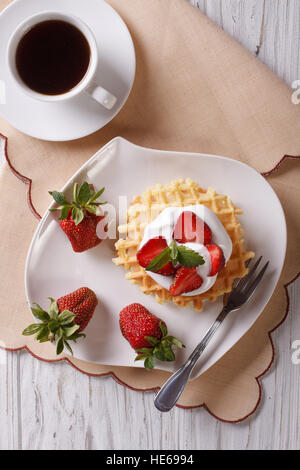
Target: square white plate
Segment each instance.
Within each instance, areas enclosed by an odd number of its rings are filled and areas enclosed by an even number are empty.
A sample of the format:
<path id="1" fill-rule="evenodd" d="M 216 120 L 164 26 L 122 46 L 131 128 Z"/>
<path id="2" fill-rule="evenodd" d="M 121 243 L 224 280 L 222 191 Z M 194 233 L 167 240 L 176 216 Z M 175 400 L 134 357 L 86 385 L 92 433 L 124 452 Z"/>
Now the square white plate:
<path id="1" fill-rule="evenodd" d="M 271 187 L 262 176 L 249 166 L 227 158 L 209 155 L 173 152 L 142 148 L 118 136 L 95 154 L 68 182 L 63 189 L 67 194 L 72 188 L 74 181 L 93 183 L 96 189 L 106 186 L 104 197 L 119 212 L 119 201 L 127 206 L 134 197 L 156 183 L 166 184 L 175 179 L 190 177 L 204 188 L 213 187 L 217 192 L 229 195 L 236 206 L 240 207 L 244 212 L 240 219 L 245 235 L 245 247 L 270 260 L 270 267 L 261 285 L 248 304 L 238 311 L 230 314 L 212 340 L 195 369 L 193 377 L 200 375 L 212 365 L 232 347 L 248 330 L 261 313 L 272 295 L 281 273 L 286 251 L 286 226 L 284 214 L 279 200 Z M 105 240 L 97 247 L 84 253 L 74 253 L 67 238 L 58 225 L 57 216 L 47 211 L 40 223 L 32 240 L 27 259 L 25 277 L 26 294 L 30 304 L 36 302 L 47 309 L 49 297 L 57 298 L 82 286 L 87 286 L 94 290 L 99 300 L 99 304 L 91 321 L 86 330 L 87 337 L 74 346 L 74 357 L 93 363 L 123 366 L 143 367 L 142 361 L 134 362 L 135 352 L 121 335 L 119 327 L 119 311 L 132 302 L 139 302 L 167 322 L 169 333 L 183 340 L 187 348 L 177 352 L 177 360 L 173 363 L 157 362 L 156 368 L 173 371 L 184 361 L 203 336 L 222 308 L 222 299 L 214 303 L 206 303 L 203 312 L 194 312 L 192 308 L 180 308 L 172 304 L 159 305 L 152 296 L 144 295 L 137 285 L 133 285 L 125 279 L 125 271 L 112 263 L 115 240 Z"/>

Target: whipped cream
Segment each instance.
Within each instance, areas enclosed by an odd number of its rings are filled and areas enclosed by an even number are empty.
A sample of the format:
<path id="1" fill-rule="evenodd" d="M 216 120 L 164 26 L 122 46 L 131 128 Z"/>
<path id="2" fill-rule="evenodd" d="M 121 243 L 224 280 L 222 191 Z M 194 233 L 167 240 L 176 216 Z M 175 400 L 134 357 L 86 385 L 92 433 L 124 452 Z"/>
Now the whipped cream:
<path id="1" fill-rule="evenodd" d="M 156 219 L 146 226 L 143 239 L 139 247 L 139 249 L 151 239 L 160 236 L 164 237 L 168 245 L 173 241 L 172 236 L 176 222 L 182 212 L 189 211 L 194 213 L 199 217 L 210 227 L 212 234 L 212 244 L 217 244 L 222 248 L 224 255 L 226 264 L 230 257 L 232 252 L 232 243 L 230 238 L 219 219 L 214 213 L 203 205 L 194 205 L 182 207 L 169 207 L 163 210 Z M 198 274 L 204 279 L 201 287 L 185 294 L 182 296 L 194 296 L 207 291 L 214 285 L 217 275 L 213 276 L 209 276 L 211 269 L 211 260 L 210 255 L 206 247 L 202 244 L 191 242 L 183 244 L 179 243 L 177 245 L 183 245 L 199 253 L 203 258 L 205 263 L 196 267 Z M 164 288 L 168 291 L 173 281 L 173 276 L 165 276 L 150 271 L 146 271 L 148 275 Z"/>

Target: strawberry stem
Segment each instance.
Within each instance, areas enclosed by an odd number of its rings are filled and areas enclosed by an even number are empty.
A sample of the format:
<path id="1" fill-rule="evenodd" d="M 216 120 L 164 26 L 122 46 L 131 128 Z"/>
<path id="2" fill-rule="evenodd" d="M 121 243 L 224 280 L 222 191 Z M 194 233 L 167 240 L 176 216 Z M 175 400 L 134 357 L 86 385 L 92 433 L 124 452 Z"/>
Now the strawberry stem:
<path id="1" fill-rule="evenodd" d="M 66 200 L 64 194 L 57 191 L 50 191 L 49 193 L 54 199 L 58 206 L 49 210 L 52 212 L 57 211 L 61 211 L 59 220 L 66 220 L 70 212 L 71 211 L 73 222 L 77 225 L 87 216 L 87 212 L 92 215 L 101 216 L 102 212 L 99 206 L 105 204 L 105 202 L 98 202 L 97 199 L 101 196 L 104 191 L 104 188 L 97 192 L 85 181 L 80 187 L 78 183 L 74 183 L 73 190 L 73 200 L 71 204 Z"/>
<path id="2" fill-rule="evenodd" d="M 35 339 L 41 343 L 49 341 L 53 343 L 56 341 L 56 351 L 59 355 L 63 350 L 65 345 L 71 354 L 73 353 L 68 341 L 75 341 L 78 339 L 86 336 L 82 334 L 77 333 L 80 327 L 75 323 L 75 316 L 71 311 L 67 310 L 60 312 L 56 300 L 50 298 L 50 306 L 48 312 L 42 309 L 38 304 L 34 304 L 36 308 L 30 308 L 33 314 L 40 322 L 28 326 L 22 333 L 25 336 L 35 335 Z"/>
<path id="3" fill-rule="evenodd" d="M 73 189 L 73 197 L 74 203 L 78 205 L 78 183 L 75 183 Z"/>
<path id="4" fill-rule="evenodd" d="M 154 360 L 155 358 L 161 361 L 166 361 L 170 362 L 175 360 L 175 355 L 173 350 L 173 346 L 180 348 L 180 349 L 186 347 L 181 341 L 176 338 L 172 336 L 168 336 L 168 332 L 167 328 L 164 323 L 160 320 L 159 326 L 162 334 L 161 338 L 145 336 L 145 339 L 149 342 L 150 347 L 136 349 L 137 356 L 134 361 L 144 360 L 144 367 L 149 370 L 154 368 L 155 364 Z"/>

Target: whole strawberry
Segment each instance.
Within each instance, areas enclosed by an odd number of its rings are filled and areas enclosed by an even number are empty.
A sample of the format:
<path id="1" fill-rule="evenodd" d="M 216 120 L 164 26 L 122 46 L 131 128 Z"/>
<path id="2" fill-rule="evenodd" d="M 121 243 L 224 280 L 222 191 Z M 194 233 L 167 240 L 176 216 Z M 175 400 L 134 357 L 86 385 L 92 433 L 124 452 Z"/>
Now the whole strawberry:
<path id="1" fill-rule="evenodd" d="M 119 321 L 122 334 L 132 347 L 138 354 L 135 360 L 144 360 L 144 367 L 151 370 L 154 366 L 154 357 L 162 361 L 175 361 L 175 355 L 172 348 L 173 344 L 180 348 L 185 347 L 180 341 L 172 336 L 168 336 L 168 331 L 165 322 L 151 313 L 143 306 L 137 303 L 133 303 L 123 309 L 120 313 L 120 317 Z"/>
<path id="2" fill-rule="evenodd" d="M 59 354 L 63 351 L 64 346 L 73 354 L 69 341 L 74 341 L 85 336 L 82 332 L 87 326 L 93 315 L 98 302 L 96 295 L 92 290 L 86 287 L 82 287 L 73 292 L 62 297 L 57 300 L 50 298 L 50 306 L 48 312 L 44 310 L 38 304 L 34 303 L 35 308 L 31 308 L 32 313 L 40 322 L 31 325 L 24 330 L 22 334 L 26 336 L 36 335 L 35 339 L 41 343 L 49 341 L 53 342 L 56 341 L 56 353 Z"/>
<path id="3" fill-rule="evenodd" d="M 101 243 L 102 239 L 98 237 L 96 231 L 98 223 L 104 218 L 103 212 L 99 206 L 106 203 L 97 201 L 104 191 L 104 188 L 97 192 L 93 191 L 88 183 L 84 182 L 79 189 L 78 183 L 74 183 L 73 194 L 73 200 L 70 204 L 66 199 L 63 193 L 56 191 L 48 192 L 54 199 L 58 206 L 49 210 L 52 211 L 61 211 L 60 222 L 61 227 L 69 239 L 75 252 L 82 252 L 94 247 Z"/>
<path id="4" fill-rule="evenodd" d="M 57 301 L 59 312 L 62 312 L 66 310 L 71 311 L 75 315 L 74 322 L 79 326 L 78 333 L 83 331 L 87 326 L 93 315 L 95 309 L 98 303 L 97 297 L 93 291 L 87 287 L 81 287 L 75 291 L 60 298 Z"/>

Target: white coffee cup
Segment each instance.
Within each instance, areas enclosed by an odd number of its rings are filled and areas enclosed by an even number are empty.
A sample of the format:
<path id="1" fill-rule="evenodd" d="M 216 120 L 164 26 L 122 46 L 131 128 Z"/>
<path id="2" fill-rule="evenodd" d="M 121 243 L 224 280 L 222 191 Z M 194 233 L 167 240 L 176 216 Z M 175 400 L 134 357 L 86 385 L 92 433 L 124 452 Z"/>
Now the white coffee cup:
<path id="1" fill-rule="evenodd" d="M 28 18 L 20 24 L 10 37 L 7 50 L 7 57 L 9 69 L 13 78 L 21 89 L 35 99 L 50 102 L 55 102 L 68 100 L 82 93 L 86 93 L 107 109 L 112 109 L 117 102 L 117 98 L 111 93 L 93 81 L 99 61 L 97 44 L 94 35 L 88 26 L 80 19 L 72 15 L 49 11 L 34 15 Z M 90 61 L 87 72 L 81 81 L 73 88 L 66 93 L 55 95 L 48 95 L 37 92 L 28 87 L 23 81 L 19 75 L 16 64 L 16 53 L 19 43 L 22 38 L 31 28 L 37 24 L 49 20 L 60 20 L 65 21 L 73 25 L 79 29 L 85 37 L 89 44 L 90 50 Z"/>

